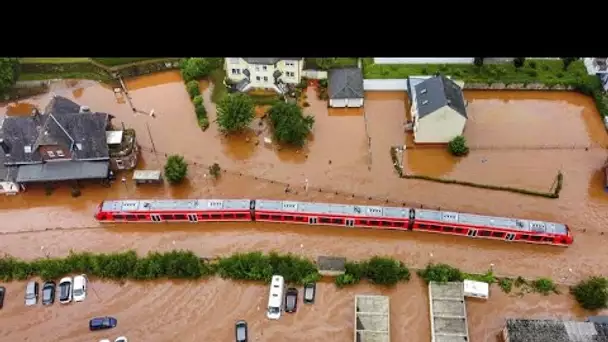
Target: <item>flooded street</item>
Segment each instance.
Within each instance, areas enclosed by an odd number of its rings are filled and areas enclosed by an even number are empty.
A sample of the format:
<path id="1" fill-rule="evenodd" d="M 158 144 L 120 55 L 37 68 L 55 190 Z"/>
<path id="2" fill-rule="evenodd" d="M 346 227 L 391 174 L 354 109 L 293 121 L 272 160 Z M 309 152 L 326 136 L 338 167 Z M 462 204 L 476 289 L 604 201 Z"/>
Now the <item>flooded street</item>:
<path id="1" fill-rule="evenodd" d="M 25 259 L 65 255 L 71 251 L 118 251 L 132 248 L 143 254 L 151 250 L 190 249 L 204 257 L 252 250 L 292 252 L 315 258 L 319 255 L 342 255 L 356 260 L 376 255 L 390 255 L 418 268 L 431 261 L 448 262 L 469 272 L 483 272 L 493 264 L 496 274 L 529 277 L 548 276 L 559 282 L 571 283 L 592 274 L 608 274 L 608 236 L 604 234 L 608 221 L 608 194 L 604 192 L 601 168 L 607 156 L 608 138 L 592 100 L 579 94 L 562 92 L 497 92 L 465 91 L 470 119 L 465 132 L 472 152 L 464 159 L 454 159 L 442 148 L 407 148 L 403 166 L 417 173 L 492 184 L 524 187 L 548 191 L 559 169 L 564 175 L 564 185 L 559 199 L 547 199 L 397 178 L 390 160 L 389 147 L 406 143 L 403 127 L 407 105 L 406 93 L 366 93 L 365 112 L 328 110 L 325 102 L 317 100 L 314 89 L 309 89 L 306 112 L 316 117 L 311 143 L 299 152 L 258 143 L 265 133 L 255 128 L 239 137 L 221 137 L 214 122 L 215 107 L 210 100 L 212 85 L 200 82 L 212 127 L 202 133 L 179 73 L 167 72 L 126 81 L 136 108 L 145 111 L 155 110 L 156 118 L 134 114 L 125 101 L 117 101 L 111 88 L 91 81 L 67 81 L 53 85 L 52 91 L 98 111 L 115 114 L 114 124 L 136 128 L 143 153 L 140 168 L 161 169 L 167 154 L 180 153 L 190 162 L 188 182 L 176 187 L 135 186 L 130 180 L 126 185 L 116 182 L 110 189 L 88 184 L 79 198 L 71 198 L 69 186 L 60 187 L 47 197 L 42 187 L 32 187 L 15 197 L 0 197 L 0 251 Z M 85 324 L 90 316 L 108 314 L 117 316 L 120 325 L 111 334 L 95 333 L 95 338 L 116 337 L 123 333 L 143 341 L 222 341 L 233 336 L 233 320 L 246 318 L 254 341 L 273 341 L 288 337 L 294 341 L 348 341 L 352 340 L 354 294 L 383 293 L 381 289 L 365 285 L 336 291 L 333 284 L 322 284 L 315 306 L 301 305 L 299 313 L 275 323 L 267 322 L 257 305 L 266 306 L 267 287 L 213 279 L 203 282 L 174 284 L 170 282 L 113 284 L 95 282 L 98 298 L 90 292 L 87 302 L 63 307 L 23 308 L 23 283 L 8 283 L 9 297 L 0 314 L 0 340 L 34 341 L 35 331 L 58 331 L 47 341 L 81 341 L 90 335 Z M 96 207 L 103 198 L 259 198 L 304 200 L 345 203 L 367 203 L 433 207 L 468 212 L 564 222 L 571 227 L 576 242 L 568 249 L 414 233 L 268 224 L 160 224 L 98 225 L 92 217 Z M 470 303 L 468 309 L 472 341 L 492 341 L 507 317 L 582 316 L 568 296 L 540 297 L 529 293 L 522 298 L 505 295 L 496 288 L 488 303 Z M 391 297 L 392 340 L 429 340 L 428 301 L 426 290 L 415 278 L 411 283 L 386 291 Z M 47 94 L 0 107 L 0 115 L 29 115 L 34 104 L 44 107 L 51 97 Z M 207 165 L 216 162 L 228 171 L 217 181 L 204 177 Z M 177 301 L 166 314 L 153 317 L 169 301 Z M 158 155 L 152 155 L 147 123 Z M 309 192 L 303 191 L 306 178 L 310 184 Z M 295 192 L 284 193 L 287 183 Z"/>

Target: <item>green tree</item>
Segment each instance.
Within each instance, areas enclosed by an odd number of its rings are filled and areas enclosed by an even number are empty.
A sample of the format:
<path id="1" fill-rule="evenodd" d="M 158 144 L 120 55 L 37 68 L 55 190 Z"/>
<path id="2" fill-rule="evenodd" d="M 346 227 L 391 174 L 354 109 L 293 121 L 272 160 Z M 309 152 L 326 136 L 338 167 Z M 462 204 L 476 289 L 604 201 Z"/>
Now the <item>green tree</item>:
<path id="1" fill-rule="evenodd" d="M 194 80 L 193 80 L 186 83 L 186 89 L 191 99 L 193 99 L 201 94 L 198 81 Z"/>
<path id="2" fill-rule="evenodd" d="M 468 154 L 469 152 L 469 147 L 467 146 L 467 142 L 465 137 L 461 135 L 459 135 L 452 139 L 448 144 L 448 150 L 452 155 L 457 156 L 463 156 Z"/>
<path id="3" fill-rule="evenodd" d="M 214 60 L 210 62 L 210 61 L 205 58 L 187 58 L 180 61 L 180 66 L 182 77 L 186 83 L 187 82 L 200 79 L 209 75 L 217 62 Z"/>
<path id="4" fill-rule="evenodd" d="M 254 104 L 251 98 L 247 94 L 239 93 L 234 93 L 228 95 L 221 100 L 217 107 L 217 117 L 216 121 L 221 131 L 227 133 L 237 132 L 242 130 L 249 126 L 255 116 L 254 108 Z"/>
<path id="5" fill-rule="evenodd" d="M 213 176 L 213 177 L 217 179 L 221 174 L 221 168 L 218 163 L 215 163 L 209 167 L 209 174 Z"/>
<path id="6" fill-rule="evenodd" d="M 571 64 L 575 61 L 579 59 L 580 58 L 574 57 L 561 57 L 561 58 L 563 62 L 563 70 L 566 71 L 567 71 L 568 68 L 570 64 Z"/>
<path id="7" fill-rule="evenodd" d="M 406 281 L 410 279 L 410 270 L 400 261 L 389 258 L 374 256 L 366 263 L 365 272 L 365 277 L 375 284 L 391 286 L 396 284 L 400 281 Z"/>
<path id="8" fill-rule="evenodd" d="M 455 281 L 462 281 L 464 277 L 463 273 L 458 269 L 446 264 L 429 264 L 423 269 L 418 271 L 418 275 L 424 280 L 428 283 L 432 281 L 440 283 L 443 283 Z"/>
<path id="9" fill-rule="evenodd" d="M 304 116 L 301 109 L 298 105 L 293 103 L 277 102 L 272 106 L 268 112 L 273 128 L 273 137 L 280 143 L 301 147 L 305 144 L 307 136 L 311 131 L 314 124 L 314 117 L 310 116 Z"/>
<path id="10" fill-rule="evenodd" d="M 514 64 L 515 68 L 520 68 L 524 65 L 525 61 L 525 57 L 515 57 L 513 61 L 513 66 Z"/>
<path id="11" fill-rule="evenodd" d="M 479 67 L 483 66 L 484 62 L 484 57 L 475 57 L 474 60 L 474 65 L 478 67 Z"/>
<path id="12" fill-rule="evenodd" d="M 599 310 L 607 307 L 608 299 L 608 279 L 601 277 L 591 277 L 590 279 L 582 281 L 570 289 L 570 291 L 577 301 L 584 309 L 591 310 Z"/>
<path id="13" fill-rule="evenodd" d="M 19 62 L 17 58 L 0 58 L 0 96 L 10 89 L 11 89 L 18 79 L 20 70 L 20 66 Z"/>
<path id="14" fill-rule="evenodd" d="M 184 160 L 183 156 L 176 155 L 169 156 L 164 168 L 165 176 L 169 182 L 169 183 L 173 184 L 177 184 L 183 181 L 187 174 L 188 168 L 187 162 Z"/>

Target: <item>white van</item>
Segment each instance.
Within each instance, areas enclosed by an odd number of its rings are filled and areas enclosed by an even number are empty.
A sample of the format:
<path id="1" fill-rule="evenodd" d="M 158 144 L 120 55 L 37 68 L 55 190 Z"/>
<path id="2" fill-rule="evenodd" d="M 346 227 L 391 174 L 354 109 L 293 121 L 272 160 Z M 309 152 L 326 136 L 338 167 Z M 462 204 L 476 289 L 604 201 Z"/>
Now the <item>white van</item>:
<path id="1" fill-rule="evenodd" d="M 281 317 L 282 308 L 283 304 L 284 292 L 284 278 L 279 275 L 273 275 L 270 287 L 270 291 L 269 295 L 267 315 L 268 319 L 277 320 Z"/>

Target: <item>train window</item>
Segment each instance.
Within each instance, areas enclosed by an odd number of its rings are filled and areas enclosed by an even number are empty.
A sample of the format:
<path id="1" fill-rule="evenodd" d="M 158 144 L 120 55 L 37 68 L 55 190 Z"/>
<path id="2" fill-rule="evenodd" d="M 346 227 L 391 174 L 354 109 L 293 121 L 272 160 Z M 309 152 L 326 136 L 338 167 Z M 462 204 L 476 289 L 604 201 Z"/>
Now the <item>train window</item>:
<path id="1" fill-rule="evenodd" d="M 279 215 L 271 215 L 271 219 L 274 220 L 281 220 L 281 216 Z"/>
<path id="2" fill-rule="evenodd" d="M 239 219 L 246 218 L 246 214 L 239 213 L 239 214 L 234 215 L 237 216 L 235 217 Z"/>
<path id="3" fill-rule="evenodd" d="M 480 236 L 491 236 L 491 232 L 489 231 L 484 230 L 480 230 L 478 234 Z"/>
<path id="4" fill-rule="evenodd" d="M 531 239 L 534 241 L 541 241 L 541 237 L 539 236 L 531 236 Z"/>
<path id="5" fill-rule="evenodd" d="M 419 224 L 419 228 L 423 229 L 427 229 L 429 227 L 425 224 Z"/>
<path id="6" fill-rule="evenodd" d="M 173 216 L 171 215 L 161 215 L 162 220 L 172 220 L 173 218 Z"/>
<path id="7" fill-rule="evenodd" d="M 220 219 L 222 218 L 220 214 L 212 214 L 210 215 L 211 219 Z"/>
<path id="8" fill-rule="evenodd" d="M 505 235 L 505 233 L 499 232 L 493 232 L 492 235 L 492 237 L 501 238 L 503 238 Z"/>
<path id="9" fill-rule="evenodd" d="M 360 220 L 358 224 L 363 225 L 368 225 L 368 221 L 366 220 Z"/>
<path id="10" fill-rule="evenodd" d="M 186 216 L 182 214 L 176 214 L 175 216 L 174 214 L 174 219 L 179 220 L 185 220 L 186 218 Z"/>
<path id="11" fill-rule="evenodd" d="M 264 214 L 260 214 L 259 217 L 261 219 L 269 219 L 269 215 Z"/>
<path id="12" fill-rule="evenodd" d="M 455 228 L 455 232 L 458 233 L 463 233 L 464 230 L 461 228 Z"/>
<path id="13" fill-rule="evenodd" d="M 551 237 L 544 237 L 542 240 L 546 242 L 553 242 L 553 238 Z"/>
<path id="14" fill-rule="evenodd" d="M 301 216 L 296 216 L 295 219 L 297 221 L 305 221 L 305 218 Z"/>
<path id="15" fill-rule="evenodd" d="M 137 218 L 140 220 L 146 219 L 147 218 L 146 215 L 140 215 L 142 214 L 138 215 L 137 214 Z"/>
<path id="16" fill-rule="evenodd" d="M 522 239 L 526 239 L 526 240 L 530 238 L 530 236 L 526 234 L 522 234 L 521 237 Z"/>
<path id="17" fill-rule="evenodd" d="M 430 228 L 432 230 L 439 230 L 442 228 L 439 226 L 435 225 L 431 225 Z"/>
<path id="18" fill-rule="evenodd" d="M 202 214 L 201 217 L 201 219 L 208 219 L 211 217 L 207 214 Z"/>
<path id="19" fill-rule="evenodd" d="M 405 226 L 405 222 L 394 222 L 394 226 L 397 227 L 403 227 Z"/>
<path id="20" fill-rule="evenodd" d="M 452 227 L 444 227 L 444 232 L 448 232 L 449 233 L 454 231 L 454 228 Z"/>
<path id="21" fill-rule="evenodd" d="M 377 221 L 369 221 L 369 225 L 377 225 L 380 223 Z"/>
<path id="22" fill-rule="evenodd" d="M 392 222 L 388 221 L 381 221 L 381 224 L 384 226 L 392 226 Z"/>
<path id="23" fill-rule="evenodd" d="M 289 215 L 285 215 L 284 217 L 283 215 L 284 220 L 289 221 L 293 221 L 294 219 L 294 217 Z"/>
<path id="24" fill-rule="evenodd" d="M 235 214 L 224 214 L 224 218 L 227 219 L 233 219 L 235 218 Z"/>
<path id="25" fill-rule="evenodd" d="M 343 219 L 339 219 L 340 218 L 336 219 L 332 219 L 332 223 L 337 224 L 342 224 L 344 223 Z"/>
<path id="26" fill-rule="evenodd" d="M 117 220 L 121 220 L 124 219 L 124 215 L 116 214 L 112 216 L 114 217 L 113 218 Z"/>
<path id="27" fill-rule="evenodd" d="M 131 221 L 137 220 L 136 215 L 125 215 L 125 219 Z"/>
<path id="28" fill-rule="evenodd" d="M 331 223 L 331 220 L 329 218 L 325 218 L 321 217 L 320 219 L 319 217 L 319 222 L 322 223 Z"/>

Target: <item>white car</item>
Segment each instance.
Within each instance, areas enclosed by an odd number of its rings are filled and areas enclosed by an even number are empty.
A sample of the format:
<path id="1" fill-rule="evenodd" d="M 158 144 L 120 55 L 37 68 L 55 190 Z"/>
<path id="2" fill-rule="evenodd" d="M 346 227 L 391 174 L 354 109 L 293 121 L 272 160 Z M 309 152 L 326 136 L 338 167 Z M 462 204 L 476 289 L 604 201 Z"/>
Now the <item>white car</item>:
<path id="1" fill-rule="evenodd" d="M 116 338 L 114 342 L 128 342 L 127 338 L 123 336 L 119 336 L 121 337 Z"/>
<path id="2" fill-rule="evenodd" d="M 60 280 L 59 285 L 59 300 L 61 304 L 67 304 L 71 302 L 72 300 L 72 289 L 73 281 L 71 277 L 65 277 Z"/>
<path id="3" fill-rule="evenodd" d="M 86 275 L 82 274 L 82 275 L 75 276 L 73 280 L 73 289 L 72 294 L 73 292 L 73 298 L 74 302 L 80 302 L 85 300 L 87 292 L 87 280 Z"/>

